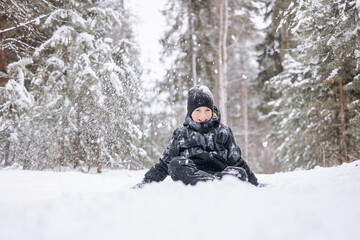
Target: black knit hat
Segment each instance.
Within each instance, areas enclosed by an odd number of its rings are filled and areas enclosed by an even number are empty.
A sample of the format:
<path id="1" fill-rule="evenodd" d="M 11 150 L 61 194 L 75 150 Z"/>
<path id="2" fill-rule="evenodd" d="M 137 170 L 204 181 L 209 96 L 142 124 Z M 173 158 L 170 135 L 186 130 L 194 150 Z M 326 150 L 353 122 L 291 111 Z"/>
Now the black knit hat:
<path id="1" fill-rule="evenodd" d="M 197 85 L 190 89 L 188 93 L 188 100 L 187 107 L 189 117 L 196 108 L 201 107 L 207 107 L 211 109 L 213 112 L 214 107 L 214 103 L 213 96 L 211 92 L 208 87 L 201 85 Z"/>

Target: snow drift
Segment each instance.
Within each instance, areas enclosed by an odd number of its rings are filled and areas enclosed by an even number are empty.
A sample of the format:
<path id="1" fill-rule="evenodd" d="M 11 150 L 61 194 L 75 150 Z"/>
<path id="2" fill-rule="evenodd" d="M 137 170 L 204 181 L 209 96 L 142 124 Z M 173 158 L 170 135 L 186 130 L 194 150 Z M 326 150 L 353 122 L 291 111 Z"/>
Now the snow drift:
<path id="1" fill-rule="evenodd" d="M 278 239 L 327 239 L 357 239 L 360 222 L 360 160 L 352 163 L 330 168 L 318 168 L 308 171 L 299 171 L 266 175 L 257 175 L 260 182 L 270 184 L 264 188 L 258 188 L 230 177 L 215 182 L 201 183 L 195 186 L 186 186 L 179 182 L 173 182 L 168 178 L 162 183 L 153 183 L 142 189 L 129 189 L 141 180 L 145 171 L 111 171 L 101 174 L 86 174 L 75 172 L 43 172 L 12 170 L 0 170 L 0 238 L 5 240 L 32 239 L 40 240 L 45 239 L 168 239 Z"/>

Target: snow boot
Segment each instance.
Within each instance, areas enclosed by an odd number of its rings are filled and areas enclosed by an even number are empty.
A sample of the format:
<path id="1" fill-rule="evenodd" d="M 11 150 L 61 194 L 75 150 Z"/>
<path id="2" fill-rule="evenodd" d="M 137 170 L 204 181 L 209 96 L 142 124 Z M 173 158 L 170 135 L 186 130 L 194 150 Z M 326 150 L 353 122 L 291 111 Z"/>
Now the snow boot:
<path id="1" fill-rule="evenodd" d="M 248 176 L 245 170 L 246 169 L 240 168 L 242 167 L 229 166 L 224 169 L 224 170 L 220 172 L 215 174 L 217 178 L 222 179 L 222 177 L 227 175 L 236 177 L 237 178 L 242 181 L 248 181 Z"/>

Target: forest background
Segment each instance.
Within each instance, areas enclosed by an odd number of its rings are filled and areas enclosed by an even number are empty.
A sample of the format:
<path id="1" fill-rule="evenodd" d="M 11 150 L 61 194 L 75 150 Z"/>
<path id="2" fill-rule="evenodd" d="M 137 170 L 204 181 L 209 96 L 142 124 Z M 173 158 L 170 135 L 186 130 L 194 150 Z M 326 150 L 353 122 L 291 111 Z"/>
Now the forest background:
<path id="1" fill-rule="evenodd" d="M 49 169 L 57 170 L 76 169 L 87 172 L 94 168 L 100 173 L 102 168 L 120 168 L 139 169 L 146 168 L 158 161 L 175 127 L 183 122 L 186 112 L 186 96 L 188 89 L 197 84 L 208 85 L 214 95 L 215 101 L 222 114 L 222 121 L 231 127 L 245 159 L 255 172 L 268 173 L 299 168 L 309 169 L 318 166 L 331 166 L 360 159 L 360 0 L 270 0 L 218 0 L 214 1 L 168 0 L 162 12 L 166 20 L 166 28 L 160 41 L 163 47 L 161 60 L 166 73 L 160 78 L 153 78 L 149 66 L 140 62 L 139 45 L 134 35 L 136 22 L 127 1 L 107 0 L 1 0 L 0 8 L 0 168 L 17 167 L 40 170 Z"/>

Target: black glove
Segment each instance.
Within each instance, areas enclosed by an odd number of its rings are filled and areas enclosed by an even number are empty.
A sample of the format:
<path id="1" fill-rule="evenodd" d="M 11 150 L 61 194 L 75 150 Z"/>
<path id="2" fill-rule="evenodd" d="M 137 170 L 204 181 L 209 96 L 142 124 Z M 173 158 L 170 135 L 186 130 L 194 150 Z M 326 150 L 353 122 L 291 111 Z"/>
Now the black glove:
<path id="1" fill-rule="evenodd" d="M 198 154 L 191 157 L 191 160 L 193 160 L 195 164 L 203 164 L 203 165 L 207 164 L 216 165 L 219 169 L 223 169 L 227 167 L 226 163 L 225 165 L 225 160 L 220 156 L 214 152 L 208 153 L 210 152 L 205 152 Z"/>
<path id="2" fill-rule="evenodd" d="M 202 160 L 203 162 L 207 162 L 211 160 L 210 154 L 206 152 L 202 152 L 204 153 L 197 154 L 191 157 L 191 159 L 196 161 L 197 160 Z"/>
<path id="3" fill-rule="evenodd" d="M 252 184 L 256 186 L 258 186 L 258 182 L 257 179 L 253 173 L 248 176 L 248 181 Z"/>
<path id="4" fill-rule="evenodd" d="M 130 188 L 133 189 L 139 189 L 144 187 L 144 186 L 147 182 L 146 183 L 144 179 L 143 181 L 137 184 Z"/>

